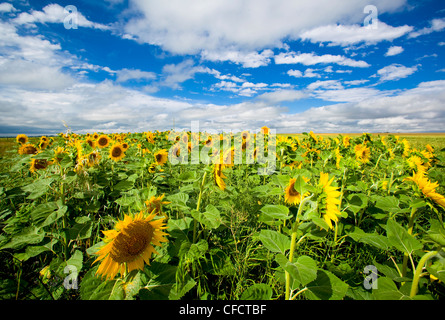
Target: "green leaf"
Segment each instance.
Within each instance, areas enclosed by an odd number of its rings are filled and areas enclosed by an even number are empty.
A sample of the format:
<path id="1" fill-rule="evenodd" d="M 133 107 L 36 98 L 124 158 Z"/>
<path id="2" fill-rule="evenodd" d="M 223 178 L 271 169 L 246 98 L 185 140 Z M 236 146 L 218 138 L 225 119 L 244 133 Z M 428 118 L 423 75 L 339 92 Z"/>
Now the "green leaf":
<path id="1" fill-rule="evenodd" d="M 390 278 L 384 277 L 379 277 L 378 280 L 377 284 L 378 288 L 372 290 L 372 296 L 377 300 L 404 300 L 409 299 L 409 297 L 399 291 L 395 283 Z"/>
<path id="2" fill-rule="evenodd" d="M 347 291 L 349 286 L 334 275 L 328 271 L 318 269 L 317 272 L 317 276 L 315 280 L 311 282 L 306 285 L 308 292 L 305 293 L 309 299 L 316 300 L 339 300 L 343 299 Z"/>
<path id="3" fill-rule="evenodd" d="M 44 203 L 37 206 L 31 213 L 31 217 L 33 221 L 36 226 L 42 228 L 49 225 L 53 223 L 65 215 L 67 210 L 67 206 L 61 205 L 55 202 L 47 202 L 49 203 Z"/>
<path id="4" fill-rule="evenodd" d="M 293 279 L 298 282 L 295 285 L 299 287 L 300 285 L 304 286 L 309 283 L 315 280 L 317 276 L 317 265 L 315 261 L 311 258 L 307 256 L 302 256 L 298 257 L 297 261 L 291 263 L 284 255 L 278 254 L 276 258 L 277 262 L 282 266 L 284 270 L 288 272 Z"/>
<path id="5" fill-rule="evenodd" d="M 354 227 L 353 231 L 348 233 L 348 236 L 352 238 L 353 240 L 371 245 L 383 250 L 388 250 L 391 245 L 388 240 L 385 236 L 374 233 L 372 234 L 366 233 L 362 230 L 357 227 Z"/>
<path id="6" fill-rule="evenodd" d="M 127 191 L 133 188 L 134 184 L 134 181 L 127 180 L 123 180 L 116 184 L 113 188 L 113 190 L 122 192 L 123 191 Z"/>
<path id="7" fill-rule="evenodd" d="M 406 229 L 399 225 L 395 220 L 389 219 L 387 222 L 386 229 L 387 233 L 387 237 L 391 245 L 395 247 L 398 250 L 408 254 L 411 254 L 413 251 L 422 249 L 422 243 L 416 239 L 408 233 Z"/>
<path id="8" fill-rule="evenodd" d="M 264 229 L 260 231 L 259 238 L 262 242 L 265 247 L 271 251 L 274 252 L 282 253 L 284 255 L 286 250 L 290 249 L 290 244 L 291 242 L 289 237 L 278 232 L 273 230 L 266 230 Z"/>
<path id="9" fill-rule="evenodd" d="M 431 239 L 433 241 L 437 244 L 443 247 L 445 247 L 445 229 L 443 225 L 438 220 L 432 219 L 430 222 L 430 229 L 427 233 L 427 238 Z"/>
<path id="10" fill-rule="evenodd" d="M 25 246 L 32 244 L 38 244 L 44 239 L 45 233 L 42 232 L 41 229 L 32 226 L 24 229 L 21 233 L 14 235 L 10 241 L 0 247 L 0 250 L 9 249 L 13 249 L 17 250 L 22 248 Z"/>
<path id="11" fill-rule="evenodd" d="M 266 205 L 259 210 L 268 217 L 280 220 L 285 220 L 290 218 L 289 212 L 289 208 L 285 206 L 281 205 Z"/>
<path id="12" fill-rule="evenodd" d="M 357 193 L 355 194 L 351 194 L 347 196 L 348 205 L 348 209 L 354 214 L 357 214 L 361 209 L 365 208 L 368 204 L 368 199 L 367 195 L 361 193 Z"/>
<path id="13" fill-rule="evenodd" d="M 179 282 L 176 282 L 171 288 L 170 292 L 168 296 L 169 300 L 178 300 L 182 297 L 196 285 L 196 281 L 188 274 L 187 274 L 184 279 Z"/>
<path id="14" fill-rule="evenodd" d="M 156 261 L 153 261 L 150 266 L 146 268 L 151 277 L 146 286 L 139 291 L 139 298 L 142 300 L 167 300 L 170 292 L 173 286 L 176 282 L 176 277 L 177 267 L 164 263 L 160 263 Z"/>
<path id="15" fill-rule="evenodd" d="M 54 180 L 53 178 L 44 178 L 46 179 L 41 179 L 34 182 L 23 187 L 22 188 L 23 191 L 28 192 L 30 193 L 27 198 L 31 200 L 37 199 L 38 198 L 42 196 L 48 192 L 50 188 L 49 188 L 51 184 Z"/>
<path id="16" fill-rule="evenodd" d="M 191 262 L 199 259 L 203 257 L 205 257 L 204 256 L 208 249 L 208 244 L 206 240 L 202 239 L 196 243 L 192 243 L 189 241 L 183 241 L 180 248 L 179 252 L 179 256 L 189 262 Z"/>
<path id="17" fill-rule="evenodd" d="M 269 285 L 261 283 L 257 283 L 249 287 L 243 292 L 241 296 L 241 300 L 270 300 L 272 299 L 273 291 L 271 287 Z"/>
<path id="18" fill-rule="evenodd" d="M 400 200 L 398 199 L 394 196 L 385 196 L 387 197 L 379 196 L 375 196 L 372 198 L 376 199 L 376 203 L 375 206 L 380 209 L 381 209 L 386 212 L 388 212 L 394 214 L 399 213 L 406 212 L 410 209 L 401 209 L 399 205 L 400 205 Z"/>
<path id="19" fill-rule="evenodd" d="M 67 229 L 67 233 L 69 240 L 76 240 L 76 239 L 80 240 L 90 238 L 91 236 L 93 224 L 90 218 L 86 216 L 82 217 L 80 217 L 76 219 L 76 223 L 73 227 L 68 230 Z"/>
<path id="20" fill-rule="evenodd" d="M 80 273 L 81 270 L 83 265 L 83 253 L 79 250 L 75 250 L 74 254 L 70 257 L 70 259 L 66 261 L 66 265 L 69 266 L 74 266 L 76 269 L 77 273 Z"/>
<path id="21" fill-rule="evenodd" d="M 192 217 L 205 226 L 211 229 L 215 229 L 219 227 L 221 223 L 221 218 L 219 210 L 215 207 L 210 204 L 206 206 L 206 211 L 203 213 L 193 210 L 191 212 Z"/>

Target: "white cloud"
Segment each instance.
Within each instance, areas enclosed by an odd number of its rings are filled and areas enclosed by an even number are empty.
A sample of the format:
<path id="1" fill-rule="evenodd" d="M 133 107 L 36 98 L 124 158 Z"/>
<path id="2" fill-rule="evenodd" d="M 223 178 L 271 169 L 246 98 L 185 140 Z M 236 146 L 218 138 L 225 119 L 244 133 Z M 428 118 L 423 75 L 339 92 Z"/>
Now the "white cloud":
<path id="1" fill-rule="evenodd" d="M 125 68 L 116 72 L 117 76 L 116 81 L 119 82 L 124 82 L 130 80 L 152 80 L 156 78 L 156 74 L 153 72 L 142 71 L 137 69 L 129 69 Z"/>
<path id="2" fill-rule="evenodd" d="M 355 101 L 311 108 L 301 113 L 289 114 L 283 114 L 273 123 L 278 132 L 301 132 L 309 130 L 316 132 L 329 132 L 333 133 L 344 132 L 422 132 L 441 131 L 445 120 L 445 111 L 442 107 L 445 103 L 445 80 L 420 83 L 416 88 L 403 91 L 396 94 L 384 94 Z"/>
<path id="3" fill-rule="evenodd" d="M 0 12 L 13 12 L 17 11 L 12 4 L 8 3 L 4 2 L 6 3 L 0 3 Z"/>
<path id="4" fill-rule="evenodd" d="M 370 2 L 366 0 L 328 0 L 308 1 L 270 0 L 215 0 L 211 1 L 191 0 L 187 1 L 179 0 L 162 1 L 154 0 L 131 0 L 130 7 L 135 11 L 135 15 L 126 23 L 124 33 L 132 35 L 138 41 L 156 45 L 167 51 L 177 54 L 198 54 L 202 51 L 213 52 L 236 51 L 249 52 L 267 49 L 284 47 L 283 39 L 298 39 L 302 31 L 312 29 L 323 24 L 344 23 L 361 23 L 365 17 L 362 9 Z M 372 3 L 379 8 L 379 13 L 391 12 L 405 6 L 406 0 L 376 0 Z"/>
<path id="5" fill-rule="evenodd" d="M 318 80 L 308 85 L 307 88 L 309 90 L 314 90 L 319 88 L 330 89 L 336 89 L 336 90 L 345 88 L 343 86 L 339 80 L 328 80 L 322 81 Z"/>
<path id="6" fill-rule="evenodd" d="M 65 11 L 63 7 L 58 4 L 49 4 L 42 9 L 42 11 L 32 10 L 31 13 L 23 12 L 18 15 L 13 21 L 18 24 L 24 24 L 47 23 L 59 23 L 63 24 L 65 19 L 70 13 Z M 110 30 L 112 27 L 102 24 L 93 22 L 89 20 L 81 13 L 78 11 L 72 14 L 74 18 L 73 23 L 76 22 L 78 27 L 94 28 L 102 30 Z"/>
<path id="7" fill-rule="evenodd" d="M 263 66 L 267 66 L 270 62 L 273 55 L 273 51 L 268 49 L 269 50 L 264 50 L 260 53 L 253 51 L 247 52 L 231 50 L 225 51 L 211 51 L 205 50 L 201 52 L 201 56 L 203 60 L 214 61 L 230 61 L 237 64 L 241 64 L 245 68 L 257 68 Z"/>
<path id="8" fill-rule="evenodd" d="M 300 63 L 304 65 L 328 64 L 332 64 L 332 63 L 344 66 L 357 67 L 363 68 L 371 66 L 367 62 L 355 60 L 339 55 L 325 54 L 320 56 L 313 53 L 304 53 L 286 52 L 282 52 L 274 57 L 276 64 L 295 64 Z"/>
<path id="9" fill-rule="evenodd" d="M 377 28 L 362 27 L 361 25 L 339 25 L 333 24 L 321 26 L 307 31 L 302 32 L 300 36 L 302 40 L 307 40 L 317 44 L 319 42 L 324 43 L 328 43 L 332 45 L 348 46 L 360 43 L 373 44 L 383 41 L 391 41 L 404 35 L 412 31 L 413 27 L 406 25 L 398 27 L 393 27 L 379 21 Z"/>
<path id="10" fill-rule="evenodd" d="M 445 29 L 445 18 L 439 18 L 437 19 L 433 19 L 430 23 L 431 27 L 426 27 L 420 30 L 411 32 L 408 36 L 410 38 L 414 38 L 418 37 L 422 35 L 431 34 L 429 33 L 441 31 Z"/>
<path id="11" fill-rule="evenodd" d="M 398 64 L 393 64 L 378 70 L 377 73 L 380 77 L 381 82 L 382 81 L 396 81 L 402 78 L 405 78 L 412 74 L 416 72 L 418 66 L 408 67 Z"/>
<path id="12" fill-rule="evenodd" d="M 298 90 L 284 89 L 280 89 L 275 91 L 264 93 L 262 94 L 257 97 L 258 100 L 262 100 L 268 103 L 273 104 L 278 104 L 282 102 L 288 102 L 293 101 L 300 100 L 308 96 L 307 95 L 307 94 L 303 92 Z"/>
<path id="13" fill-rule="evenodd" d="M 387 51 L 385 54 L 385 56 L 392 56 L 397 55 L 403 52 L 405 50 L 400 46 L 391 46 Z"/>
<path id="14" fill-rule="evenodd" d="M 307 68 L 303 73 L 299 70 L 297 70 L 291 69 L 287 71 L 287 73 L 290 77 L 291 76 L 298 78 L 319 78 L 322 76 L 314 71 L 318 71 L 316 70 L 311 68 Z"/>

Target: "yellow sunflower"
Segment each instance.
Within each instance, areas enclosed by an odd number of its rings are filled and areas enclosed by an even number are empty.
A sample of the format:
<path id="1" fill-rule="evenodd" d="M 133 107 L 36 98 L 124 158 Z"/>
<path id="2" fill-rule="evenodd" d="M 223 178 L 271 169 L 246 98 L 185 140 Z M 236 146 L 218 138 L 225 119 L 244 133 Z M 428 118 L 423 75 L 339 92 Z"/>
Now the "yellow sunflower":
<path id="1" fill-rule="evenodd" d="M 104 242 L 107 243 L 96 252 L 99 256 L 94 262 L 102 261 L 96 273 L 109 280 L 113 279 L 119 272 L 122 276 L 128 272 L 135 270 L 143 270 L 144 266 L 144 262 L 149 265 L 149 261 L 153 253 L 158 254 L 153 245 L 160 247 L 162 242 L 169 242 L 164 236 L 169 235 L 161 230 L 168 228 L 164 222 L 164 218 L 154 220 L 155 212 L 145 217 L 142 211 L 133 217 L 126 214 L 123 220 L 118 221 L 114 229 L 102 232 L 105 236 Z"/>
<path id="2" fill-rule="evenodd" d="M 261 131 L 264 135 L 268 135 L 270 131 L 270 130 L 267 126 L 263 126 L 261 129 Z"/>
<path id="3" fill-rule="evenodd" d="M 162 166 L 163 165 L 167 162 L 168 158 L 168 153 L 166 149 L 162 149 L 154 153 L 155 160 L 157 164 Z"/>
<path id="4" fill-rule="evenodd" d="M 39 151 L 38 150 L 35 145 L 28 143 L 21 145 L 18 151 L 18 153 L 22 155 L 27 154 L 35 154 Z"/>
<path id="5" fill-rule="evenodd" d="M 95 148 L 97 143 L 96 140 L 91 137 L 88 137 L 85 141 L 90 147 L 94 149 Z"/>
<path id="6" fill-rule="evenodd" d="M 339 198 L 341 194 L 338 190 L 338 187 L 331 186 L 334 179 L 333 176 L 329 181 L 329 174 L 321 172 L 320 175 L 319 185 L 322 189 L 321 204 L 322 202 L 322 215 L 324 219 L 328 225 L 331 229 L 333 228 L 332 221 L 338 221 L 338 218 L 341 214 L 338 207 L 340 203 L 340 199 Z"/>
<path id="7" fill-rule="evenodd" d="M 38 170 L 42 170 L 47 168 L 49 163 L 48 163 L 46 159 L 32 159 L 31 161 L 31 165 L 29 170 L 33 173 L 37 171 Z"/>
<path id="8" fill-rule="evenodd" d="M 97 145 L 99 148 L 103 148 L 107 147 L 110 143 L 111 139 L 106 135 L 100 135 L 97 140 Z"/>
<path id="9" fill-rule="evenodd" d="M 87 160 L 87 165 L 90 167 L 92 167 L 98 164 L 99 164 L 101 157 L 100 153 L 96 151 L 93 151 L 85 156 L 85 157 Z"/>
<path id="10" fill-rule="evenodd" d="M 413 172 L 413 176 L 405 179 L 405 180 L 412 181 L 416 184 L 425 197 L 429 198 L 438 204 L 445 209 L 445 197 L 442 195 L 436 192 L 436 189 L 439 185 L 437 181 L 433 183 L 429 180 L 424 171 L 418 171 L 417 173 Z"/>
<path id="11" fill-rule="evenodd" d="M 422 160 L 419 156 L 415 155 L 412 155 L 411 157 L 407 159 L 408 166 L 412 169 L 418 171 L 426 171 L 426 165 L 425 167 Z"/>
<path id="12" fill-rule="evenodd" d="M 110 148 L 109 157 L 111 159 L 115 161 L 118 161 L 124 158 L 125 156 L 124 150 L 121 144 L 120 143 L 116 143 Z"/>
<path id="13" fill-rule="evenodd" d="M 368 163 L 370 159 L 370 155 L 371 151 L 370 150 L 366 145 L 365 145 L 360 144 L 356 145 L 354 149 L 356 157 L 356 160 L 364 164 Z"/>
<path id="14" fill-rule="evenodd" d="M 224 191 L 226 187 L 225 181 L 223 179 L 228 178 L 223 174 L 222 170 L 223 170 L 225 166 L 222 164 L 214 164 L 213 169 L 213 175 L 215 182 L 220 189 Z"/>
<path id="15" fill-rule="evenodd" d="M 145 203 L 147 207 L 148 212 L 158 214 L 162 214 L 162 205 L 168 204 L 171 202 L 167 201 L 162 201 L 165 195 L 163 193 L 160 197 L 153 196 L 147 201 Z"/>
<path id="16" fill-rule="evenodd" d="M 17 143 L 23 144 L 22 145 L 27 143 L 28 141 L 28 137 L 24 134 L 20 134 L 18 135 L 17 135 L 16 139 Z"/>
<path id="17" fill-rule="evenodd" d="M 290 204 L 295 205 L 299 204 L 301 202 L 302 198 L 301 194 L 296 190 L 295 191 L 295 186 L 296 178 L 291 178 L 285 190 L 285 202 Z M 310 180 L 304 177 L 302 178 L 307 182 Z M 309 195 L 309 193 L 306 193 L 302 196 L 305 197 Z"/>

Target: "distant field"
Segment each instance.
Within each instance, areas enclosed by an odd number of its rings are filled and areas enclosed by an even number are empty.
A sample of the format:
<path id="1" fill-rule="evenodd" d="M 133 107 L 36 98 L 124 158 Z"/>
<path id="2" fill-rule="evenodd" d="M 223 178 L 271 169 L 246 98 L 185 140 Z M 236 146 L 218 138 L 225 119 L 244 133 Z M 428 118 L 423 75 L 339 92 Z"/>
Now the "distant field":
<path id="1" fill-rule="evenodd" d="M 412 148 L 421 149 L 425 148 L 426 144 L 430 144 L 434 148 L 438 155 L 445 156 L 445 132 L 440 133 L 371 133 L 372 137 L 380 136 L 393 135 L 398 136 L 402 139 L 406 139 L 410 144 Z M 327 138 L 332 137 L 338 137 L 339 133 L 314 133 L 318 136 L 322 136 Z M 356 137 L 362 135 L 362 133 L 341 133 L 341 135 L 347 135 L 352 137 Z M 280 136 L 296 136 L 300 138 L 304 136 L 303 134 L 277 134 Z"/>
<path id="2" fill-rule="evenodd" d="M 371 133 L 372 136 L 383 136 L 391 134 L 394 135 L 398 135 L 401 139 L 406 138 L 410 143 L 413 148 L 422 149 L 424 148 L 426 144 L 430 144 L 439 154 L 445 155 L 445 132 L 441 133 Z M 16 144 L 15 138 L 10 137 L 8 138 L 0 138 L 0 158 L 7 156 L 8 152 L 13 149 Z M 317 135 L 322 136 L 327 138 L 332 137 L 336 137 L 340 134 L 336 133 L 314 133 Z M 296 136 L 300 138 L 304 136 L 303 134 L 299 133 L 285 133 L 277 135 L 281 136 Z M 341 135 L 347 135 L 353 137 L 359 136 L 363 133 L 344 133 Z M 31 143 L 39 141 L 39 137 L 30 137 L 30 141 Z"/>

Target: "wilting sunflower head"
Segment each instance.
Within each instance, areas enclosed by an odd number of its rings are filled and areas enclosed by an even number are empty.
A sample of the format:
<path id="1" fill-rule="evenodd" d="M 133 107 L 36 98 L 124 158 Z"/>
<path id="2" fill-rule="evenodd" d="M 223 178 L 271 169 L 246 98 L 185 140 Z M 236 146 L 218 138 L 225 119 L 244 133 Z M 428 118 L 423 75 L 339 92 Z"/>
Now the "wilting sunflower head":
<path id="1" fill-rule="evenodd" d="M 106 135 L 100 135 L 97 140 L 97 145 L 99 148 L 103 148 L 107 147 L 110 143 L 111 139 Z"/>
<path id="2" fill-rule="evenodd" d="M 19 134 L 18 136 L 17 134 L 16 141 L 21 144 L 22 144 L 22 145 L 27 143 L 28 141 L 28 137 L 24 134 Z"/>
<path id="3" fill-rule="evenodd" d="M 163 242 L 168 242 L 165 236 L 169 235 L 161 230 L 168 228 L 164 222 L 164 218 L 154 220 L 156 214 L 151 214 L 146 217 L 142 211 L 134 216 L 125 215 L 124 219 L 118 222 L 113 230 L 103 231 L 105 237 L 104 242 L 107 243 L 98 250 L 98 257 L 94 262 L 102 261 L 96 273 L 107 279 L 112 279 L 119 273 L 123 276 L 126 272 L 130 272 L 134 270 L 143 270 L 144 266 L 144 261 L 148 266 L 150 263 L 150 259 L 153 253 L 158 254 L 153 246 L 161 246 Z"/>
<path id="4" fill-rule="evenodd" d="M 121 144 L 120 143 L 116 143 L 118 144 L 115 144 L 110 148 L 109 157 L 110 158 L 115 161 L 118 161 L 124 158 L 125 156 L 124 150 Z"/>
<path id="5" fill-rule="evenodd" d="M 37 154 L 38 150 L 35 145 L 28 143 L 21 145 L 18 151 L 18 153 L 22 155 L 27 154 Z"/>

